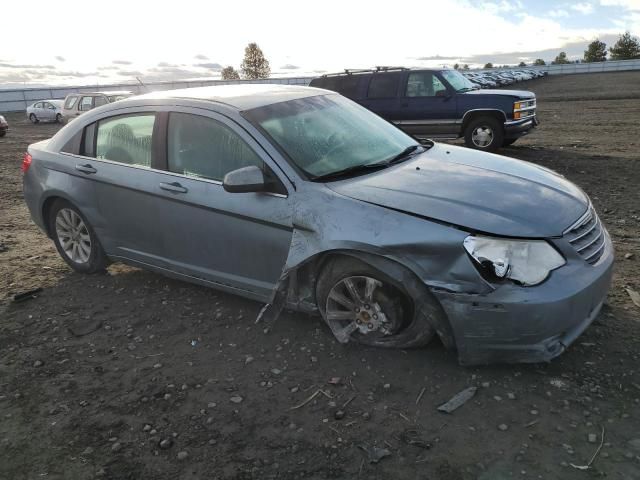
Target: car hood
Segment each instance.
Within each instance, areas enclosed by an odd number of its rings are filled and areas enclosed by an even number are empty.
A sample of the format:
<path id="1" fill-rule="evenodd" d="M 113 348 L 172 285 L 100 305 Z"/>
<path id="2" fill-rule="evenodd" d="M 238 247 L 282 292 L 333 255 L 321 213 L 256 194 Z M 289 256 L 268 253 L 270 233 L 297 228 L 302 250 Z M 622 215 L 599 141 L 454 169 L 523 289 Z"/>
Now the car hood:
<path id="1" fill-rule="evenodd" d="M 495 89 L 485 89 L 481 90 L 472 90 L 463 93 L 466 95 L 486 95 L 490 94 L 493 95 L 506 96 L 520 98 L 535 98 L 535 94 L 531 91 L 517 90 Z"/>
<path id="2" fill-rule="evenodd" d="M 587 210 L 589 200 L 579 188 L 555 172 L 529 163 L 497 155 L 436 143 L 432 148 L 410 160 L 384 170 L 342 181 L 327 183 L 328 187 L 342 195 L 395 210 L 458 226 L 468 230 L 502 236 L 528 238 L 547 238 L 559 236 Z"/>

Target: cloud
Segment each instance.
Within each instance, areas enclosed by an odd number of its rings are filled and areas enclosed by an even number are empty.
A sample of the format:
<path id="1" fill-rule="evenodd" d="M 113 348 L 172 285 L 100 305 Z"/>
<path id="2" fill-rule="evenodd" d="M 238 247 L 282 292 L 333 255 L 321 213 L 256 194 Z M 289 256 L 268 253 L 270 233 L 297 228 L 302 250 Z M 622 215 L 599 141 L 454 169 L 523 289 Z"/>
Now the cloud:
<path id="1" fill-rule="evenodd" d="M 200 60 L 207 60 L 210 58 L 205 55 L 201 54 L 197 54 L 199 55 L 195 55 L 194 58 Z"/>
<path id="2" fill-rule="evenodd" d="M 570 13 L 563 9 L 554 9 L 556 10 L 551 10 L 547 13 L 550 17 L 555 18 L 568 17 Z"/>
<path id="3" fill-rule="evenodd" d="M 218 71 L 218 70 L 222 70 L 223 67 L 218 63 L 199 63 L 191 65 L 198 68 L 203 68 L 210 69 Z"/>
<path id="4" fill-rule="evenodd" d="M 299 66 L 291 64 L 286 64 L 282 66 L 279 68 L 282 70 L 296 70 L 300 68 Z"/>
<path id="5" fill-rule="evenodd" d="M 132 63 L 131 61 L 123 60 L 113 60 L 112 62 L 113 64 L 122 65 L 131 65 Z"/>
<path id="6" fill-rule="evenodd" d="M 100 71 L 104 71 L 111 70 L 115 71 L 120 70 L 120 67 L 115 65 L 107 65 L 105 66 L 101 66 L 97 67 L 97 70 Z"/>
<path id="7" fill-rule="evenodd" d="M 123 76 L 140 76 L 144 74 L 141 71 L 137 70 L 121 70 L 117 72 L 118 75 Z"/>
<path id="8" fill-rule="evenodd" d="M 1 63 L 0 64 L 0 68 L 23 69 L 50 69 L 52 70 L 56 68 L 55 66 L 51 65 L 23 64 Z"/>
<path id="9" fill-rule="evenodd" d="M 412 58 L 415 60 L 423 61 L 444 60 L 452 60 L 458 58 L 454 56 L 447 56 L 436 55 L 432 56 L 425 56 Z"/>
<path id="10" fill-rule="evenodd" d="M 594 11 L 594 7 L 593 4 L 585 2 L 581 2 L 583 3 L 577 3 L 570 6 L 571 9 L 585 15 L 590 14 Z"/>
<path id="11" fill-rule="evenodd" d="M 65 57 L 61 56 L 56 56 L 54 57 L 57 61 L 61 62 L 65 62 L 66 61 Z"/>
<path id="12" fill-rule="evenodd" d="M 178 67 L 181 65 L 176 64 L 172 64 L 167 62 L 159 62 L 158 64 L 157 62 L 157 67 Z"/>

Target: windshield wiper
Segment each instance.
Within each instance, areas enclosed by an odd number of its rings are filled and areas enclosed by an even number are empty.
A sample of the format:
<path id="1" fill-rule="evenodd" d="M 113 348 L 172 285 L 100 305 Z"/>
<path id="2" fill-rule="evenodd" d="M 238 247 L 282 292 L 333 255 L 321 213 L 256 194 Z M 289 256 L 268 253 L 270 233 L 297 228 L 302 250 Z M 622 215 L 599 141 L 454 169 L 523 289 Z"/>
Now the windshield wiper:
<path id="1" fill-rule="evenodd" d="M 464 87 L 456 91 L 459 93 L 463 93 L 469 91 L 477 90 L 479 88 L 477 87 Z"/>
<path id="2" fill-rule="evenodd" d="M 384 161 L 377 164 L 388 166 L 405 160 L 409 158 L 420 147 L 427 148 L 423 146 L 418 144 L 414 144 L 405 148 L 403 151 Z"/>
<path id="3" fill-rule="evenodd" d="M 314 181 L 321 181 L 332 180 L 358 173 L 371 171 L 381 169 L 388 167 L 388 164 L 384 163 L 372 163 L 370 164 L 363 164 L 352 166 L 336 171 L 328 173 L 323 175 L 317 176 L 312 179 Z"/>

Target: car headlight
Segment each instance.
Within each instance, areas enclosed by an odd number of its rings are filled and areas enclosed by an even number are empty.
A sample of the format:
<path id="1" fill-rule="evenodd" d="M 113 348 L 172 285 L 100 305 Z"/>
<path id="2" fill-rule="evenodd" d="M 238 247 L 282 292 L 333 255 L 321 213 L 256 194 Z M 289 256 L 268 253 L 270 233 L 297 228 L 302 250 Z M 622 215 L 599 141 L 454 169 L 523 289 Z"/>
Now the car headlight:
<path id="1" fill-rule="evenodd" d="M 524 286 L 536 285 L 544 281 L 551 271 L 565 264 L 565 259 L 547 242 L 543 240 L 512 240 L 473 235 L 465 238 L 464 243 L 464 248 L 477 263 L 482 272 L 499 279 L 506 278 Z"/>

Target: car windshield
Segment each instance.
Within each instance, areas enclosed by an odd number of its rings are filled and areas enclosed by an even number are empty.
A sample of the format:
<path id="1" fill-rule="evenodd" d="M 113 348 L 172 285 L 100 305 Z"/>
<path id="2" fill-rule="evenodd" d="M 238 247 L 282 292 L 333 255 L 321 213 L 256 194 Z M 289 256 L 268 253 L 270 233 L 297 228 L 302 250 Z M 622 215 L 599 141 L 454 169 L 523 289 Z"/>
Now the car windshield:
<path id="1" fill-rule="evenodd" d="M 348 169 L 352 172 L 359 168 L 391 160 L 406 151 L 410 147 L 419 145 L 415 140 L 394 126 L 358 104 L 338 95 L 308 97 L 269 105 L 244 112 L 244 117 L 261 129 L 289 158 L 293 164 L 301 170 L 310 178 L 328 177 Z"/>
<path id="2" fill-rule="evenodd" d="M 455 70 L 444 70 L 439 73 L 450 83 L 450 85 L 457 91 L 466 91 L 476 89 L 476 86 L 472 82 L 459 72 Z"/>
<path id="3" fill-rule="evenodd" d="M 108 96 L 108 99 L 109 103 L 112 103 L 116 101 L 122 100 L 126 98 L 128 98 L 129 95 L 123 94 L 120 94 L 116 95 L 112 95 Z"/>

